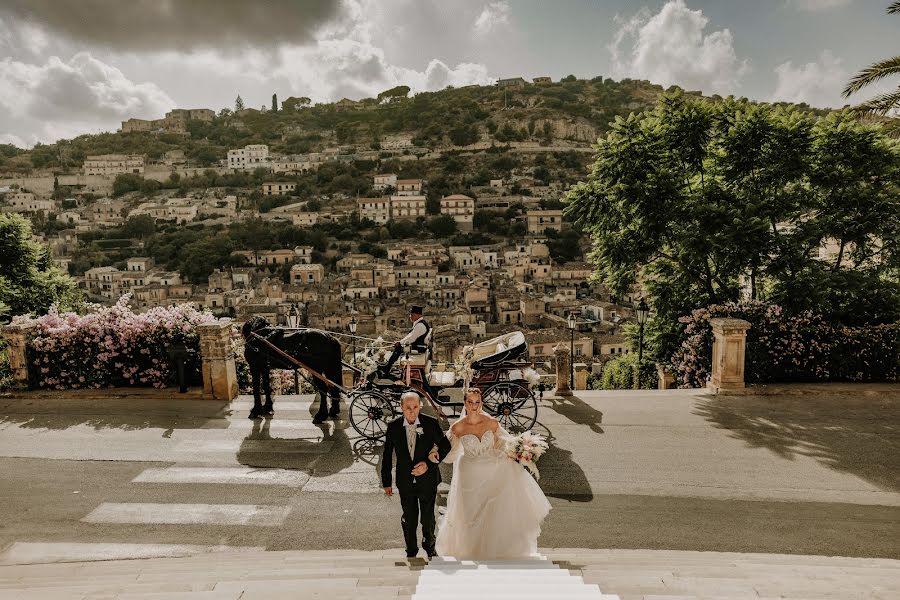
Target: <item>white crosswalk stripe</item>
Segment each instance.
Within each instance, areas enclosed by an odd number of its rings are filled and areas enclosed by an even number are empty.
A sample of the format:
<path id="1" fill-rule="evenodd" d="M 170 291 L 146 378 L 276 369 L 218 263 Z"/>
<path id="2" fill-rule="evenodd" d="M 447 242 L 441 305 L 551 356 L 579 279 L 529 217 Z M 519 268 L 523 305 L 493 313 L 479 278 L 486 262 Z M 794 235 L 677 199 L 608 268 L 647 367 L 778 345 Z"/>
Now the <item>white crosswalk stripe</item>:
<path id="1" fill-rule="evenodd" d="M 277 526 L 282 524 L 290 511 L 290 507 L 259 505 L 215 504 L 176 504 L 154 503 L 103 503 L 81 520 L 88 523 L 169 524 L 250 525 L 259 526 Z"/>
<path id="2" fill-rule="evenodd" d="M 232 484 L 275 485 L 293 487 L 301 487 L 309 480 L 310 476 L 304 472 L 282 469 L 258 469 L 242 467 L 183 467 L 174 466 L 165 468 L 148 468 L 133 479 L 133 483 L 207 484 Z"/>

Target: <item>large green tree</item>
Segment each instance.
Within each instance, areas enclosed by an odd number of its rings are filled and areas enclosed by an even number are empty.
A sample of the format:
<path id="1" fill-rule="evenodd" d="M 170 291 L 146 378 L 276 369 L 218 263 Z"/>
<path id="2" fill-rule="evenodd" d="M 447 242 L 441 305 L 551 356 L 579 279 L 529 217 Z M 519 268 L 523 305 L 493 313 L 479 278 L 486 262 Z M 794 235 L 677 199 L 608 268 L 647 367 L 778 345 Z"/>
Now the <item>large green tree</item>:
<path id="1" fill-rule="evenodd" d="M 29 313 L 44 314 L 52 303 L 56 303 L 64 310 L 78 309 L 83 299 L 74 280 L 64 273 L 52 262 L 48 248 L 33 240 L 29 221 L 16 213 L 0 214 L 0 305 L 7 305 L 9 314 L 13 315 Z"/>
<path id="2" fill-rule="evenodd" d="M 701 306 L 740 299 L 742 291 L 753 298 L 777 300 L 789 310 L 815 309 L 841 322 L 882 322 L 899 318 L 898 273 L 900 266 L 900 179 L 898 146 L 878 129 L 858 123 L 842 112 L 818 120 L 792 110 L 735 101 L 688 100 L 677 91 L 662 97 L 654 111 L 617 118 L 606 138 L 601 140 L 589 178 L 569 191 L 567 212 L 593 237 L 592 261 L 597 269 L 597 277 L 619 296 L 627 296 L 638 281 L 650 290 L 660 326 L 671 334 L 679 316 Z M 837 245 L 836 257 L 820 257 L 820 250 Z"/>

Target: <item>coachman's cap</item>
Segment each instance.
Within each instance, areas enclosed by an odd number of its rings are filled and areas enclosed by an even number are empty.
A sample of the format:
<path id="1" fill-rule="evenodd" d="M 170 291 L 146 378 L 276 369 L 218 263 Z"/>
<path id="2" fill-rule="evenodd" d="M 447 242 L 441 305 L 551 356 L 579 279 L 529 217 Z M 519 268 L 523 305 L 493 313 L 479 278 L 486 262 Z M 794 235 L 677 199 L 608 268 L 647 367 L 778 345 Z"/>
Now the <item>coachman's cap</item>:
<path id="1" fill-rule="evenodd" d="M 410 308 L 410 314 L 424 314 L 423 307 L 414 305 L 413 304 Z"/>

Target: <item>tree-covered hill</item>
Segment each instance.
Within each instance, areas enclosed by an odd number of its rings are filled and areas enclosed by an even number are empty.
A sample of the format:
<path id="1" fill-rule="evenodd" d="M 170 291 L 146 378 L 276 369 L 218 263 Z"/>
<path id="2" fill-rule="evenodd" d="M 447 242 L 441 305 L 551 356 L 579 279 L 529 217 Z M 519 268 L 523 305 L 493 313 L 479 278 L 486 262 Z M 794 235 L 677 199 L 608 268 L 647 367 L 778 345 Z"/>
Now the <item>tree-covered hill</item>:
<path id="1" fill-rule="evenodd" d="M 87 155 L 113 153 L 145 154 L 151 160 L 161 158 L 168 150 L 183 150 L 187 159 L 199 166 L 214 166 L 225 156 L 228 149 L 256 143 L 268 144 L 274 153 L 295 154 L 313 152 L 340 145 L 379 150 L 384 139 L 399 135 L 410 136 L 415 146 L 426 148 L 468 145 L 482 140 L 501 144 L 517 141 L 530 141 L 546 145 L 590 145 L 606 132 L 614 118 L 652 107 L 664 88 L 646 81 L 628 80 L 616 81 L 602 77 L 582 81 L 570 75 L 557 83 L 519 87 L 471 86 L 408 95 L 405 85 L 357 102 L 342 102 L 311 105 L 308 98 L 287 98 L 274 110 L 221 108 L 212 122 L 190 121 L 188 135 L 140 132 L 85 135 L 25 151 L 11 146 L 0 147 L 0 170 L 22 172 L 34 169 L 50 168 L 64 172 L 78 169 Z M 800 109 L 824 113 L 805 106 Z M 686 92 L 699 97 L 700 92 Z"/>

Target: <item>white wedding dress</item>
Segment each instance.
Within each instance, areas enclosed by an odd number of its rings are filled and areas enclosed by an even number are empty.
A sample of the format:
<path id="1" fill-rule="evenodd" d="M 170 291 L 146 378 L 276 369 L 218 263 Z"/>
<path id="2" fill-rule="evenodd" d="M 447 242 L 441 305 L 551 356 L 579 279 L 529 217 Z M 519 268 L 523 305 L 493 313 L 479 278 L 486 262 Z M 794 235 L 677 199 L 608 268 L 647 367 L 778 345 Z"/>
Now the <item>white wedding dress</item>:
<path id="1" fill-rule="evenodd" d="M 446 513 L 441 521 L 436 541 L 436 550 L 440 556 L 469 560 L 510 559 L 526 558 L 537 554 L 537 544 L 542 522 L 549 512 L 550 504 L 534 478 L 519 464 L 508 457 L 505 450 L 513 438 L 500 426 L 496 434 L 488 429 L 480 439 L 471 433 L 457 438 L 450 430 L 451 453 L 447 456 L 453 458 L 453 472 Z"/>

